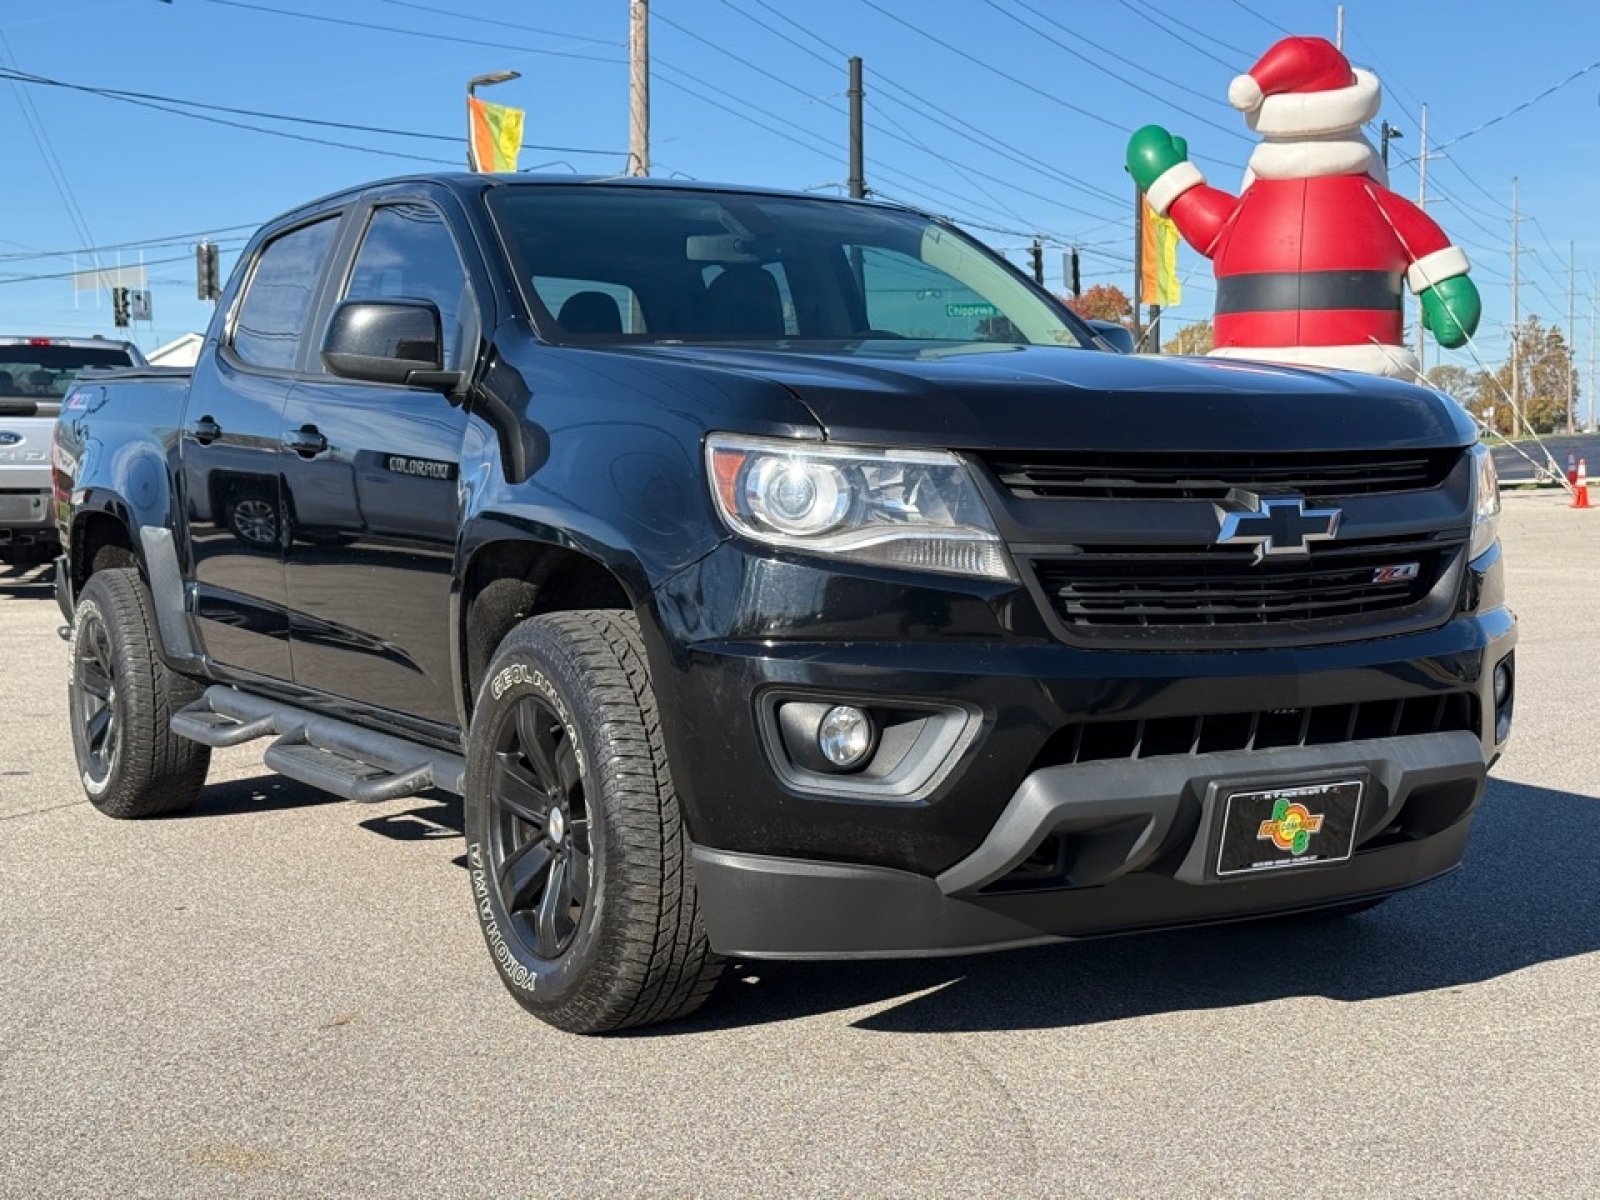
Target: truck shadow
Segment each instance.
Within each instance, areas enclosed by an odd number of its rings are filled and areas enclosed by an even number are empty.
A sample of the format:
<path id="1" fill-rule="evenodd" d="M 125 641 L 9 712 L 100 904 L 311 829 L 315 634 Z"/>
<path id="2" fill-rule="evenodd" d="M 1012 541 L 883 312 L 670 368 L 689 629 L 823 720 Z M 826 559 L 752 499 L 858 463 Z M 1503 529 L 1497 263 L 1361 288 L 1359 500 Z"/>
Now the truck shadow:
<path id="1" fill-rule="evenodd" d="M 1259 922 L 1102 940 L 957 959 L 839 963 L 736 963 L 702 1014 L 659 1031 L 662 1035 L 766 1023 L 867 1006 L 881 1006 L 851 1022 L 856 1028 L 897 1033 L 975 1032 L 1074 1027 L 1163 1013 L 1242 1006 L 1304 995 L 1349 1002 L 1471 985 L 1546 962 L 1600 951 L 1600 922 L 1595 922 L 1594 882 L 1600 878 L 1600 799 L 1492 780 L 1462 868 L 1446 880 L 1395 897 L 1369 914 L 1324 922 Z"/>
<path id="2" fill-rule="evenodd" d="M 0 561 L 0 598 L 13 599 L 51 599 L 54 594 L 54 571 L 52 562 L 15 562 L 8 559 Z"/>

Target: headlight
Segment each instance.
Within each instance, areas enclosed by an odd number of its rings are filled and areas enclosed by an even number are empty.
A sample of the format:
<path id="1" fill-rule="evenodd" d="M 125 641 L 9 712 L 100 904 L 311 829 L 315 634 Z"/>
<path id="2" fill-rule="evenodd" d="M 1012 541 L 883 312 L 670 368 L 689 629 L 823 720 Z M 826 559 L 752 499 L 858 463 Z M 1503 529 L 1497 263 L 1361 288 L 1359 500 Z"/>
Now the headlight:
<path id="1" fill-rule="evenodd" d="M 1496 470 L 1488 447 L 1478 443 L 1472 449 L 1474 464 L 1474 512 L 1469 557 L 1474 559 L 1491 548 L 1497 539 L 1497 519 L 1501 508 Z"/>
<path id="2" fill-rule="evenodd" d="M 707 439 L 707 463 L 713 497 L 722 519 L 736 534 L 765 544 L 884 566 L 1014 581 L 1015 576 L 991 518 L 962 459 L 945 451 L 891 450 L 714 434 Z"/>

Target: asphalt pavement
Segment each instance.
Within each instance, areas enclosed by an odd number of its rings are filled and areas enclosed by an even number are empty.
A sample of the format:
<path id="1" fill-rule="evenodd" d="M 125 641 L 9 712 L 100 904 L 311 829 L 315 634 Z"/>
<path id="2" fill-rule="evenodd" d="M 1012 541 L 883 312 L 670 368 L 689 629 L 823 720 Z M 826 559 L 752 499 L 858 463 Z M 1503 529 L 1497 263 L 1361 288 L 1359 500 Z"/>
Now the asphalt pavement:
<path id="1" fill-rule="evenodd" d="M 1503 521 L 1513 604 L 1521 617 L 1515 738 L 1495 771 L 1462 870 L 1342 923 L 1241 926 L 916 963 L 740 964 L 697 1018 L 658 1030 L 592 1040 L 554 1032 L 521 1011 L 497 983 L 470 910 L 457 803 L 444 797 L 361 807 L 331 800 L 263 770 L 259 745 L 218 753 L 203 801 L 183 817 L 115 823 L 92 810 L 75 779 L 65 711 L 65 648 L 43 570 L 0 572 L 0 1198 L 533 1196 L 1590 1197 L 1600 1194 L 1600 719 L 1600 510 L 1576 511 L 1548 491 L 1508 494 Z"/>

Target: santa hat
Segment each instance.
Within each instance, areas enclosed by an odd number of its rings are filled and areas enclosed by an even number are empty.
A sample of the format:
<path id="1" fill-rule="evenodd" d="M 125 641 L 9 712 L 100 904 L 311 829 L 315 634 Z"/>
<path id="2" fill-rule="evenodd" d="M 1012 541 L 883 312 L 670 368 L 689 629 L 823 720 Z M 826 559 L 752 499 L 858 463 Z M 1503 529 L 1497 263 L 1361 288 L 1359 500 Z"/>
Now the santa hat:
<path id="1" fill-rule="evenodd" d="M 1234 78 L 1229 89 L 1229 103 L 1245 113 L 1249 128 L 1268 137 L 1311 136 L 1354 129 L 1376 116 L 1381 103 L 1381 86 L 1372 73 L 1352 67 L 1341 51 L 1323 37 L 1288 37 L 1273 45 L 1247 73 Z"/>

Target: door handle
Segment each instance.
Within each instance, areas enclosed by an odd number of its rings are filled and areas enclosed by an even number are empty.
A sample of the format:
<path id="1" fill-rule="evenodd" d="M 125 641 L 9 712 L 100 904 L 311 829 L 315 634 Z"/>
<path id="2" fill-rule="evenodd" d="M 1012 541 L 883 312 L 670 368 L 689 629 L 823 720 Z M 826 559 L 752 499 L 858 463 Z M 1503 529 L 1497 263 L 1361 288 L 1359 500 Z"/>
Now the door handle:
<path id="1" fill-rule="evenodd" d="M 215 422 L 213 418 L 208 415 L 202 417 L 191 427 L 190 434 L 198 442 L 203 445 L 208 445 L 220 438 L 223 432 L 221 426 Z"/>
<path id="2" fill-rule="evenodd" d="M 327 438 L 313 425 L 308 424 L 286 435 L 285 444 L 303 458 L 312 458 L 326 450 L 328 446 Z"/>

